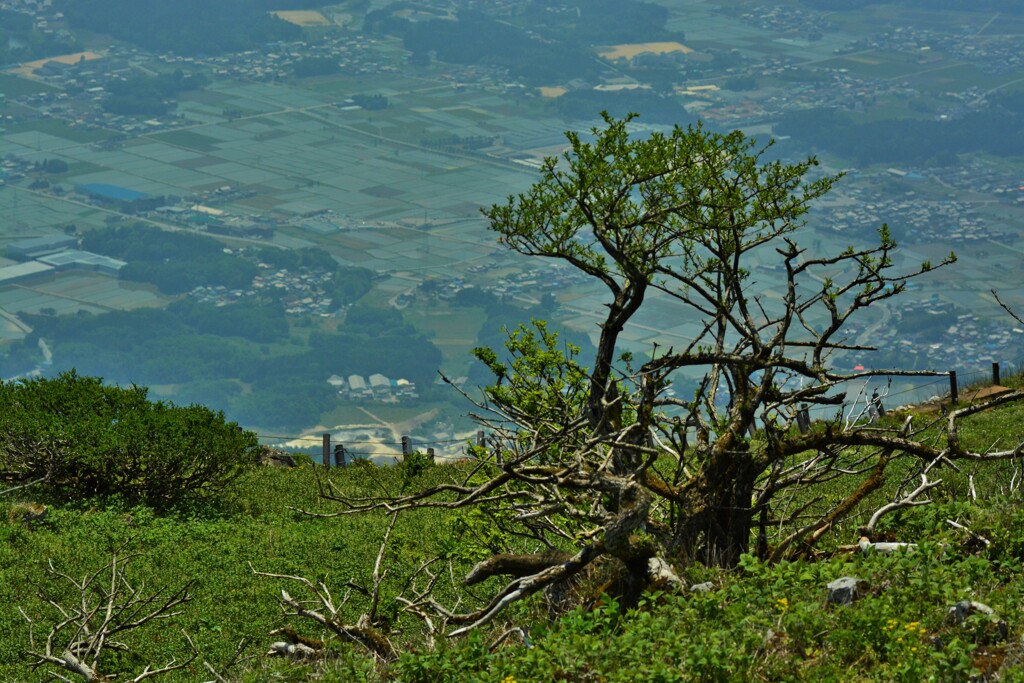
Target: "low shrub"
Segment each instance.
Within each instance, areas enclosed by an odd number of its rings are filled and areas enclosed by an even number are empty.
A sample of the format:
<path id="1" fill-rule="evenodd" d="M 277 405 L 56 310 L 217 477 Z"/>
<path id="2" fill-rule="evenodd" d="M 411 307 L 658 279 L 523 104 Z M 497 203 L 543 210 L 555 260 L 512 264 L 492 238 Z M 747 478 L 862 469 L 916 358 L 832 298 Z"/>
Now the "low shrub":
<path id="1" fill-rule="evenodd" d="M 160 509 L 186 502 L 215 498 L 253 462 L 258 443 L 255 435 L 225 421 L 223 414 L 201 406 L 182 407 L 148 400 L 146 388 L 105 386 L 100 378 L 78 376 L 73 370 L 51 379 L 44 378 L 0 383 L 0 470 L 7 479 L 24 482 L 45 478 L 44 485 L 60 495 L 72 498 L 118 495 L 130 504 L 142 503 Z"/>

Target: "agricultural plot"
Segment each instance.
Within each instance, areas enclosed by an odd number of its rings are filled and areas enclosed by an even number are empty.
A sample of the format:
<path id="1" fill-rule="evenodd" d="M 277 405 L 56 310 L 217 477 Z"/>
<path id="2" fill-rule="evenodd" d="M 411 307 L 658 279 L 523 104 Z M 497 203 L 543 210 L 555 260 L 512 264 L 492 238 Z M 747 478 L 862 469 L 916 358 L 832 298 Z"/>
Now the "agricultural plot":
<path id="1" fill-rule="evenodd" d="M 15 314 L 25 313 L 38 314 L 43 311 L 51 311 L 57 315 L 67 315 L 76 314 L 82 311 L 95 314 L 106 312 L 105 308 L 91 305 L 27 288 L 19 286 L 0 290 L 0 307 L 6 311 Z"/>
<path id="2" fill-rule="evenodd" d="M 80 301 L 90 305 L 100 306 L 112 310 L 128 310 L 144 307 L 157 307 L 167 303 L 168 299 L 157 294 L 153 291 L 142 287 L 126 286 L 115 278 L 98 274 L 69 272 L 58 276 L 55 280 L 34 285 L 36 291 L 67 299 Z"/>
<path id="3" fill-rule="evenodd" d="M 52 87 L 44 83 L 14 76 L 8 74 L 0 73 L 0 93 L 4 94 L 6 98 L 10 100 L 37 93 L 45 92 L 53 90 Z"/>
<path id="4" fill-rule="evenodd" d="M 21 239 L 52 231 L 54 227 L 67 225 L 73 223 L 80 227 L 99 226 L 110 213 L 91 206 L 65 201 L 55 201 L 48 195 L 8 185 L 0 188 L 0 232 L 0 245 L 11 239 Z"/>
<path id="5" fill-rule="evenodd" d="M 290 23 L 303 27 L 329 26 L 331 22 L 322 14 L 318 11 L 306 10 L 292 10 L 290 11 L 276 11 L 271 13 L 279 18 Z"/>
<path id="6" fill-rule="evenodd" d="M 166 304 L 167 300 L 148 290 L 124 287 L 116 278 L 91 273 L 70 272 L 59 275 L 52 281 L 34 282 L 30 285 L 18 285 L 0 290 L 0 307 L 11 314 L 34 313 L 51 309 L 60 315 L 77 313 L 83 311 L 99 314 L 113 310 L 129 310 L 142 307 L 158 307 Z"/>

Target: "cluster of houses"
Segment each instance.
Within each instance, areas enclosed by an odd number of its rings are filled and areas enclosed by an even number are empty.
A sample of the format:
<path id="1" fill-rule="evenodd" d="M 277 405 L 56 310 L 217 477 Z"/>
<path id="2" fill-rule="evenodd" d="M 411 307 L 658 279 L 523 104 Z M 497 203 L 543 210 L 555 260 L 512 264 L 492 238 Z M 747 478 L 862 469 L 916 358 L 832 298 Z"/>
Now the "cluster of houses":
<path id="1" fill-rule="evenodd" d="M 957 244 L 980 243 L 1005 236 L 993 230 L 970 203 L 954 200 L 928 200 L 910 190 L 902 197 L 881 199 L 865 188 L 855 186 L 847 192 L 855 200 L 847 205 L 818 207 L 814 211 L 821 229 L 868 238 L 873 236 L 881 224 L 885 223 L 889 225 L 897 239 L 907 244 L 941 242 Z M 886 173 L 901 178 L 911 178 L 911 174 L 897 169 L 891 169 Z M 917 175 L 919 181 L 925 181 L 924 176 Z"/>
<path id="2" fill-rule="evenodd" d="M 333 375 L 327 379 L 328 384 L 335 388 L 340 396 L 346 399 L 387 403 L 396 403 L 405 400 L 418 398 L 415 384 L 405 379 L 392 380 L 380 373 L 375 373 L 366 378 L 356 374 L 350 375 L 346 378 L 338 375 Z"/>
<path id="3" fill-rule="evenodd" d="M 260 272 L 248 287 L 241 289 L 231 289 L 222 285 L 206 286 L 198 286 L 189 292 L 189 296 L 196 301 L 224 306 L 252 297 L 268 297 L 281 300 L 287 315 L 312 315 L 327 317 L 338 312 L 339 307 L 335 305 L 332 297 L 327 294 L 333 274 L 326 272 L 292 272 L 285 268 L 278 269 L 265 263 L 259 263 Z"/>
<path id="4" fill-rule="evenodd" d="M 974 63 L 983 71 L 998 74 L 1016 72 L 1024 63 L 1024 56 L 1021 49 L 1024 40 L 1016 33 L 995 31 L 985 34 L 985 40 L 978 40 L 978 31 L 967 28 L 960 32 L 945 32 L 907 25 L 894 28 L 871 37 L 853 41 L 837 52 L 846 53 L 868 50 L 892 51 L 914 54 L 920 62 L 927 63 L 936 58 L 930 53 L 937 52 L 948 53 L 956 58 Z"/>

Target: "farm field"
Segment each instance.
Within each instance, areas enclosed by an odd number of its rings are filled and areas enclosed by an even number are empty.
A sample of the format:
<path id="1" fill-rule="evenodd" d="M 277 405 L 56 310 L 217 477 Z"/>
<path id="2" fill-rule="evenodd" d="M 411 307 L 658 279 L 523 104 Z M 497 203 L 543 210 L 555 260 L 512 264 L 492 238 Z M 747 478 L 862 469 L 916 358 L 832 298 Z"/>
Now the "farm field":
<path id="1" fill-rule="evenodd" d="M 276 11 L 271 13 L 279 18 L 302 27 L 329 26 L 330 23 L 324 15 L 317 11 L 309 10 L 293 10 L 289 11 Z"/>
<path id="2" fill-rule="evenodd" d="M 166 304 L 168 300 L 146 289 L 124 285 L 115 278 L 93 273 L 71 272 L 61 274 L 52 281 L 34 282 L 30 285 L 18 285 L 0 290 L 0 307 L 13 314 L 26 313 L 38 314 L 43 311 L 53 311 L 57 314 L 76 314 L 81 311 L 97 314 L 114 310 L 129 310 L 141 307 L 158 307 Z"/>

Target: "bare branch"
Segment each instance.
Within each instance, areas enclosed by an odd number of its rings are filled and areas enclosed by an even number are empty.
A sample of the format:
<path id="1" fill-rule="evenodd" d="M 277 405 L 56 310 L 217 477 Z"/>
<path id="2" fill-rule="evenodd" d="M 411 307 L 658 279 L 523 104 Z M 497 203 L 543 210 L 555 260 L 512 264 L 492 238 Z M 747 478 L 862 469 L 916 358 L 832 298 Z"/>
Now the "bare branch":
<path id="1" fill-rule="evenodd" d="M 990 290 L 999 306 L 1007 313 L 1016 321 L 1021 324 L 1024 324 L 1024 320 L 1023 320 L 1006 304 L 1001 300 L 995 288 Z"/>
<path id="2" fill-rule="evenodd" d="M 47 475 L 25 483 L 0 491 L 0 496 L 6 495 L 15 491 L 28 488 L 44 482 L 48 481 L 50 475 Z"/>
<path id="3" fill-rule="evenodd" d="M 922 474 L 920 485 L 905 496 L 881 507 L 873 513 L 864 528 L 868 536 L 872 535 L 878 522 L 886 515 L 894 511 L 910 507 L 930 504 L 931 500 L 916 500 L 919 496 L 940 485 L 942 480 L 929 481 L 926 474 Z"/>
<path id="4" fill-rule="evenodd" d="M 136 588 L 126 580 L 126 567 L 134 555 L 119 556 L 116 551 L 107 565 L 78 580 L 56 569 L 51 559 L 46 570 L 56 579 L 69 583 L 76 589 L 78 596 L 75 604 L 64 605 L 43 595 L 39 596 L 61 616 L 52 623 L 42 652 L 35 646 L 34 633 L 35 621 L 21 610 L 29 625 L 30 643 L 28 654 L 37 658 L 36 666 L 52 664 L 89 682 L 109 680 L 96 669 L 104 649 L 128 650 L 128 645 L 110 640 L 113 635 L 135 630 L 180 614 L 175 608 L 189 601 L 188 584 L 164 596 L 163 588 L 147 596 L 143 591 L 143 586 Z M 133 683 L 186 667 L 198 657 L 199 653 L 190 637 L 182 632 L 191 649 L 191 656 L 181 663 L 174 659 L 156 670 L 149 665 L 132 679 Z M 55 677 L 67 680 L 51 671 Z"/>

